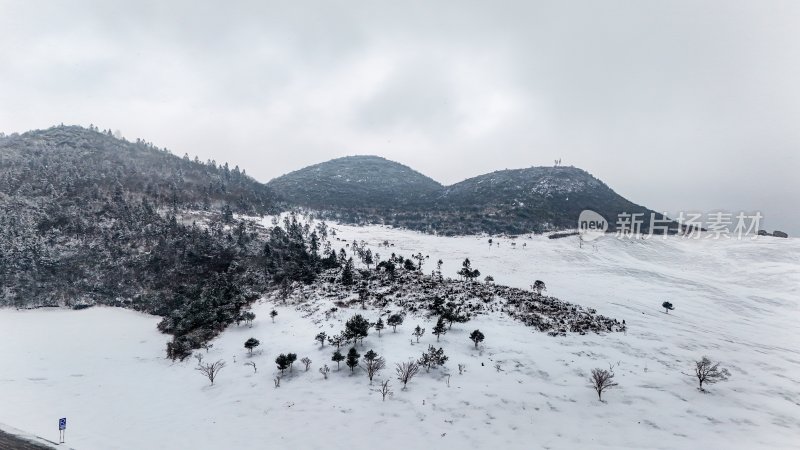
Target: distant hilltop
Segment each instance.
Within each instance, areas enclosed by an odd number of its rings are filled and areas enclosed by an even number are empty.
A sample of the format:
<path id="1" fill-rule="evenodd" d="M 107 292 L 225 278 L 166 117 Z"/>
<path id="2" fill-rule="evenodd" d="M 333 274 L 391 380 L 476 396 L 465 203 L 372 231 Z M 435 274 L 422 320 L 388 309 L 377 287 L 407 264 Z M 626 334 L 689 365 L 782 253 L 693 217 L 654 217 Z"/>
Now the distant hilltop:
<path id="1" fill-rule="evenodd" d="M 350 223 L 378 223 L 443 234 L 507 233 L 517 234 L 575 228 L 581 211 L 588 209 L 598 212 L 609 221 L 609 227 L 613 230 L 618 215 L 622 213 L 642 213 L 646 229 L 652 210 L 636 204 L 622 197 L 601 181 L 582 169 L 562 166 L 503 170 L 477 176 L 449 186 L 445 186 L 407 166 L 376 156 L 348 156 L 309 166 L 274 179 L 267 184 L 276 195 L 291 205 L 320 210 L 326 216 Z"/>

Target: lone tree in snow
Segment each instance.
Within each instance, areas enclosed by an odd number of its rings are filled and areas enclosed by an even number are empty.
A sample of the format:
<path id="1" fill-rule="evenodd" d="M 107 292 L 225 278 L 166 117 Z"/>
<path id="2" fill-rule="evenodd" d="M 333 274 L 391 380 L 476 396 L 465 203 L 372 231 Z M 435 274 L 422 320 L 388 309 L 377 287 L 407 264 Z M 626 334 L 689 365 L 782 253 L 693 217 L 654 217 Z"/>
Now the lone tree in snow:
<path id="1" fill-rule="evenodd" d="M 321 348 L 324 348 L 326 337 L 327 339 L 327 335 L 326 332 L 320 332 L 315 336 L 315 340 L 319 342 L 321 346 Z"/>
<path id="2" fill-rule="evenodd" d="M 285 370 L 288 368 L 290 364 L 287 355 L 283 354 L 281 354 L 276 358 L 275 362 L 282 375 L 283 375 Z"/>
<path id="3" fill-rule="evenodd" d="M 370 350 L 364 355 L 362 368 L 366 371 L 371 385 L 374 375 L 381 370 L 385 368 L 385 359 L 379 356 L 372 350 Z"/>
<path id="4" fill-rule="evenodd" d="M 396 364 L 396 369 L 397 379 L 403 383 L 403 390 L 405 390 L 407 384 L 413 377 L 419 373 L 419 365 L 413 361 Z"/>
<path id="5" fill-rule="evenodd" d="M 440 336 L 447 333 L 447 328 L 444 322 L 444 317 L 440 316 L 436 324 L 432 330 L 432 333 L 437 336 L 437 343 L 439 340 Z"/>
<path id="6" fill-rule="evenodd" d="M 347 366 L 351 368 L 351 372 L 354 372 L 354 368 L 358 366 L 360 355 L 356 350 L 355 347 L 351 347 L 348 353 L 346 358 L 346 362 Z"/>
<path id="7" fill-rule="evenodd" d="M 542 292 L 546 290 L 546 286 L 544 282 L 540 280 L 536 280 L 532 286 L 531 285 L 532 290 L 536 292 L 537 296 L 541 296 Z"/>
<path id="8" fill-rule="evenodd" d="M 727 380 L 731 374 L 726 368 L 720 368 L 720 362 L 714 362 L 704 355 L 701 360 L 695 362 L 695 375 L 698 380 L 700 390 L 704 392 L 703 385 L 704 383 L 709 384 Z"/>
<path id="9" fill-rule="evenodd" d="M 412 335 L 416 337 L 416 342 L 418 343 L 420 338 L 425 334 L 425 329 L 420 327 L 421 326 L 417 325 Z"/>
<path id="10" fill-rule="evenodd" d="M 200 372 L 209 379 L 212 386 L 220 370 L 226 366 L 225 361 L 219 360 L 213 363 L 200 364 L 194 369 Z"/>
<path id="11" fill-rule="evenodd" d="M 396 328 L 397 326 L 402 324 L 403 322 L 403 316 L 399 314 L 391 314 L 387 320 L 387 324 L 392 327 L 393 327 L 393 332 L 396 332 Z"/>
<path id="12" fill-rule="evenodd" d="M 322 366 L 324 367 L 319 368 L 319 372 L 323 375 L 324 379 L 327 379 L 329 374 L 330 370 L 327 365 Z"/>
<path id="13" fill-rule="evenodd" d="M 344 360 L 345 356 L 337 349 L 333 354 L 332 357 L 332 361 L 336 362 L 337 364 L 337 372 L 340 368 L 340 362 Z"/>
<path id="14" fill-rule="evenodd" d="M 618 383 L 614 382 L 615 375 L 613 371 L 613 365 L 610 365 L 608 370 L 598 368 L 592 369 L 592 375 L 590 379 L 592 387 L 597 391 L 599 401 L 602 401 L 602 392 L 618 385 Z"/>
<path id="15" fill-rule="evenodd" d="M 300 360 L 304 365 L 305 367 L 305 371 L 308 371 L 312 361 L 310 358 L 306 357 L 305 357 Z"/>
<path id="16" fill-rule="evenodd" d="M 271 317 L 273 324 L 275 318 L 278 314 L 278 312 L 277 311 L 273 309 L 270 313 L 270 317 Z"/>
<path id="17" fill-rule="evenodd" d="M 665 314 L 666 312 L 668 315 L 670 310 L 674 310 L 674 307 L 671 302 L 667 301 L 664 301 L 662 304 L 662 308 L 666 309 L 665 310 Z"/>
<path id="18" fill-rule="evenodd" d="M 381 330 L 385 328 L 385 325 L 381 317 L 380 319 L 380 316 L 378 320 L 374 325 L 375 330 L 378 332 L 379 338 L 381 335 Z"/>
<path id="19" fill-rule="evenodd" d="M 244 347 L 248 350 L 250 355 L 252 355 L 252 352 L 254 348 L 260 345 L 260 341 L 257 339 L 251 337 L 246 342 L 245 340 Z"/>
<path id="20" fill-rule="evenodd" d="M 385 381 L 381 383 L 381 387 L 374 390 L 382 395 L 382 401 L 384 401 L 387 396 L 391 396 L 393 393 L 391 389 L 390 388 L 390 382 L 389 380 L 385 380 Z"/>
<path id="21" fill-rule="evenodd" d="M 478 346 L 478 344 L 484 340 L 484 334 L 477 329 L 471 333 L 469 337 L 474 343 L 476 349 Z"/>

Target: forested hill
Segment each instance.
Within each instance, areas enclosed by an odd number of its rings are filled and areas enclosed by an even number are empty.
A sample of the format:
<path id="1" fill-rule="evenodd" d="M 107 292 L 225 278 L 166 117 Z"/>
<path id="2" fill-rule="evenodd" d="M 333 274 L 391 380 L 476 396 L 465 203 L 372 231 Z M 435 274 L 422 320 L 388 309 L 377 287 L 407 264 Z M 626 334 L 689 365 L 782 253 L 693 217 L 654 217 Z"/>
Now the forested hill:
<path id="1" fill-rule="evenodd" d="M 270 211 L 275 206 L 275 198 L 270 189 L 254 180 L 237 167 L 229 168 L 227 163 L 219 166 L 213 162 L 203 163 L 185 156 L 181 158 L 143 141 L 130 142 L 115 138 L 110 131 L 102 132 L 94 128 L 90 129 L 74 126 L 61 126 L 0 138 L 0 200 L 38 200 L 40 204 L 51 206 L 57 205 L 69 207 L 72 200 L 83 204 L 119 200 L 122 195 L 129 201 L 146 199 L 153 208 L 218 209 L 227 204 L 235 212 L 262 213 Z"/>
<path id="2" fill-rule="evenodd" d="M 95 304 L 122 306 L 164 316 L 160 329 L 176 336 L 167 353 L 172 357 L 183 357 L 235 321 L 241 319 L 251 301 L 273 283 L 287 280 L 311 281 L 320 266 L 319 257 L 308 250 L 309 233 L 293 221 L 266 233 L 248 222 L 236 220 L 233 213 L 266 213 L 272 211 L 276 202 L 270 190 L 235 168 L 181 158 L 141 141 L 130 143 L 94 129 L 63 126 L 0 138 L 0 306 L 83 306 Z"/>

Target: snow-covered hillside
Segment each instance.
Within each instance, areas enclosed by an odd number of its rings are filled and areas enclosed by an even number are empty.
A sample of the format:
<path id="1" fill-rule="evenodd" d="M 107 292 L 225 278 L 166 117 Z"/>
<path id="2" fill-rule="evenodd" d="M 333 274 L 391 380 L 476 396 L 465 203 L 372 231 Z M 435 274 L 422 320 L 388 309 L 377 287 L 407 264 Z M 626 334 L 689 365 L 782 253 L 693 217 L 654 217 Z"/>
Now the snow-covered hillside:
<path id="1" fill-rule="evenodd" d="M 394 364 L 416 358 L 437 339 L 430 334 L 433 323 L 410 316 L 395 334 L 388 327 L 379 338 L 373 330 L 358 350 L 362 354 L 371 348 L 387 359 L 388 367 L 376 379 L 392 379 L 393 396 L 383 401 L 362 370 L 336 369 L 328 344 L 322 350 L 313 338 L 319 332 L 337 333 L 346 319 L 357 312 L 376 320 L 377 311 L 340 310 L 327 321 L 323 313 L 263 302 L 253 306 L 257 317 L 253 326 L 232 327 L 215 340 L 204 361 L 224 360 L 228 363 L 213 386 L 195 370 L 194 357 L 177 364 L 163 358 L 167 337 L 156 332 L 158 318 L 120 309 L 0 311 L 0 422 L 55 441 L 58 417 L 68 417 L 67 444 L 78 449 L 180 449 L 269 448 L 310 449 L 509 448 L 798 448 L 800 435 L 800 240 L 763 238 L 754 241 L 659 239 L 630 241 L 605 238 L 580 249 L 574 239 L 549 240 L 543 237 L 502 239 L 491 248 L 484 237 L 444 238 L 385 228 L 335 226 L 342 241 L 365 240 L 385 258 L 390 253 L 431 255 L 425 269 L 429 272 L 441 257 L 445 275 L 454 276 L 466 256 L 483 275 L 492 275 L 497 283 L 526 288 L 537 278 L 546 281 L 549 294 L 627 322 L 628 334 L 547 336 L 497 313 L 454 326 L 438 343 L 450 358 L 446 366 L 415 377 L 404 392 L 394 376 Z M 721 361 L 732 373 L 731 379 L 700 392 L 689 373 L 702 354 Z M 590 369 L 614 364 L 619 387 L 607 392 L 602 403 L 588 384 Z M 300 364 L 274 388 L 275 356 L 289 351 L 314 360 L 306 373 Z M 477 327 L 487 338 L 478 350 L 466 336 Z M 242 344 L 249 336 L 262 342 L 251 358 Z M 418 344 L 412 342 L 411 332 L 416 323 L 429 330 Z M 667 316 L 659 306 L 667 299 L 677 308 Z M 317 369 L 326 363 L 333 370 L 325 381 Z M 279 312 L 273 324 L 268 315 L 274 307 Z M 255 361 L 258 372 L 243 364 Z M 377 247 L 387 240 L 393 247 Z M 459 375 L 458 364 L 467 366 Z"/>

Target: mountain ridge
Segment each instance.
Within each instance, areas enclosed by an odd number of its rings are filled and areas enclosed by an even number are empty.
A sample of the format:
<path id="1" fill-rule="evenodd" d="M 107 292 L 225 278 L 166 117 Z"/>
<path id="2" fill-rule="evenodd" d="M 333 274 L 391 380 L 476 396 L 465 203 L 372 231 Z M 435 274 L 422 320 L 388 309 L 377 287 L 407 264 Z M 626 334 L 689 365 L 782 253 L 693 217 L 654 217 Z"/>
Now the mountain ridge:
<path id="1" fill-rule="evenodd" d="M 378 223 L 449 235 L 485 233 L 496 234 L 518 234 L 575 228 L 581 210 L 590 209 L 599 213 L 608 220 L 610 229 L 614 230 L 617 215 L 623 213 L 644 213 L 646 230 L 652 210 L 625 199 L 600 180 L 582 169 L 570 166 L 538 166 L 516 169 L 506 169 L 475 176 L 447 186 L 406 166 L 384 158 L 370 155 L 356 155 L 322 162 L 283 175 L 268 182 L 267 186 L 292 205 L 321 210 L 323 216 L 350 223 Z M 409 189 L 410 183 L 402 182 L 402 176 L 425 179 L 427 183 L 424 191 Z M 352 178 L 380 180 L 382 186 L 370 186 L 368 182 L 351 183 Z M 342 179 L 341 165 L 348 165 L 346 172 L 350 178 Z"/>

